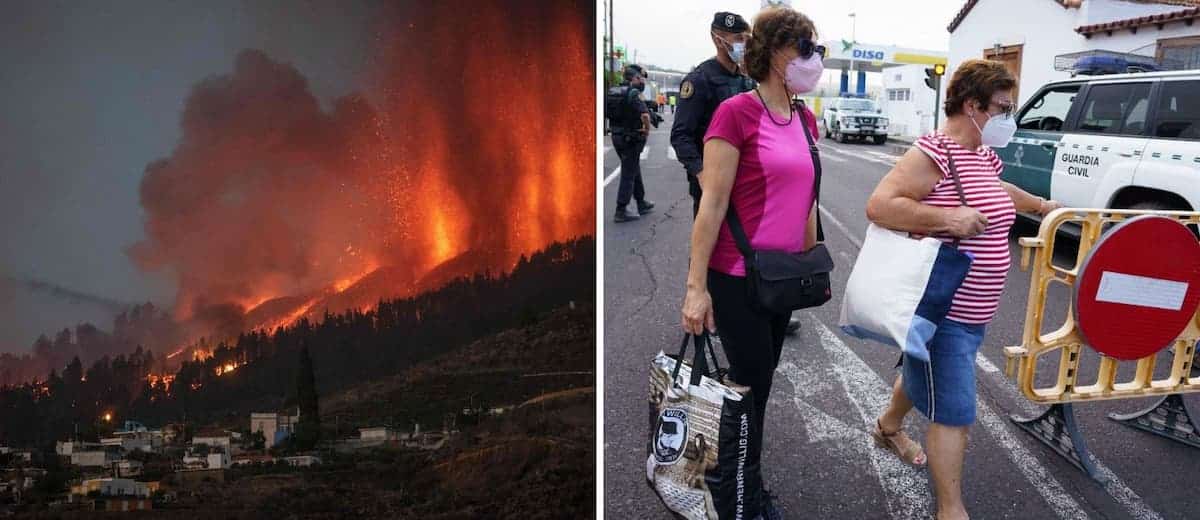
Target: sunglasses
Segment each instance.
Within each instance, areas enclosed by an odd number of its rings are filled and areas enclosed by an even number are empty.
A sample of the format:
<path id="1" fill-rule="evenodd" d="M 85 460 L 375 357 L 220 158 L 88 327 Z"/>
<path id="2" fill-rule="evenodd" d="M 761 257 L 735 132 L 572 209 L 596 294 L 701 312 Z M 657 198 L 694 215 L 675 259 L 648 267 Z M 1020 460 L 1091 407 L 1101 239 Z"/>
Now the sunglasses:
<path id="1" fill-rule="evenodd" d="M 809 59 L 815 54 L 820 55 L 822 59 L 826 58 L 828 54 L 826 47 L 806 38 L 802 38 L 798 41 L 797 48 L 800 58 Z"/>

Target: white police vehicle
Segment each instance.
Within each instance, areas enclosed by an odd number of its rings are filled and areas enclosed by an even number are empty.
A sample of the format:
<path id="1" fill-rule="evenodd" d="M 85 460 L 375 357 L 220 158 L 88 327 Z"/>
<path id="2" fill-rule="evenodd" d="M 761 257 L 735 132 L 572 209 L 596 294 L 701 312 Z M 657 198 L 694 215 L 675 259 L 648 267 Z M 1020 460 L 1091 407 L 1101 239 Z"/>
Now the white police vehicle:
<path id="1" fill-rule="evenodd" d="M 825 137 L 835 139 L 845 144 L 852 137 L 864 140 L 871 138 L 875 144 L 883 144 L 887 139 L 889 121 L 874 100 L 860 98 L 837 98 L 824 108 L 822 121 L 825 129 Z"/>
<path id="2" fill-rule="evenodd" d="M 1003 179 L 1041 197 L 1058 200 L 1068 207 L 1158 210 L 1200 210 L 1200 70 L 1166 72 L 1145 72 L 1076 77 L 1044 85 L 1016 114 L 1018 130 L 1009 146 L 996 150 L 1004 163 Z"/>

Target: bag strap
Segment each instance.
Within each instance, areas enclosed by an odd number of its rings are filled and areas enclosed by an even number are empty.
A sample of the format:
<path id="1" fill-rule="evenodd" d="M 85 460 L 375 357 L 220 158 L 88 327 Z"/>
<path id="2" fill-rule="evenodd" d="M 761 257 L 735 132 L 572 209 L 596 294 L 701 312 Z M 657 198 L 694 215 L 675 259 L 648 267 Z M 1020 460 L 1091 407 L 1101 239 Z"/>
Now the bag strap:
<path id="1" fill-rule="evenodd" d="M 819 149 L 815 143 L 806 119 L 804 110 L 806 106 L 803 100 L 798 100 L 796 108 L 800 115 L 800 121 L 808 145 L 812 160 L 814 171 L 814 205 L 816 208 L 817 230 L 817 242 L 824 242 L 824 237 L 819 205 L 821 180 L 822 176 L 822 168 Z"/>
<path id="2" fill-rule="evenodd" d="M 962 206 L 970 207 L 956 167 L 955 162 L 948 143 L 943 138 L 942 143 L 945 150 L 948 163 L 948 167 L 949 173 L 953 181 Z M 961 242 L 961 238 L 955 237 L 953 241 L 953 247 L 958 248 Z"/>
<path id="3" fill-rule="evenodd" d="M 694 348 L 691 375 L 689 384 L 693 386 L 700 384 L 703 376 L 709 374 L 707 363 L 706 354 L 711 355 L 713 368 L 711 373 L 718 374 L 722 373 L 716 353 L 708 333 L 705 332 L 699 335 L 684 334 L 676 360 L 676 365 L 672 373 L 671 381 L 673 385 L 677 383 L 679 374 L 687 348 L 689 338 L 693 340 Z"/>
<path id="4" fill-rule="evenodd" d="M 793 104 L 792 108 L 798 111 L 800 115 L 799 119 L 808 145 L 814 170 L 813 204 L 816 209 L 817 229 L 817 242 L 824 242 L 824 235 L 819 206 L 822 171 L 819 149 L 814 141 L 803 110 L 804 103 L 801 99 L 797 104 Z M 731 233 L 738 248 L 745 260 L 748 268 L 754 253 L 731 199 L 727 211 L 726 220 L 729 225 Z"/>

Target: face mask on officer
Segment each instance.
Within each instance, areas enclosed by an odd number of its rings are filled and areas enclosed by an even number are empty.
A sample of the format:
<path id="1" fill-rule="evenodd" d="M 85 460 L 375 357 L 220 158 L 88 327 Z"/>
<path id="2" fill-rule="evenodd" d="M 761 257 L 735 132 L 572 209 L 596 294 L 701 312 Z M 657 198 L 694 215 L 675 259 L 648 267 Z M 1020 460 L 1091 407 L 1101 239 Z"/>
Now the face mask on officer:
<path id="1" fill-rule="evenodd" d="M 730 59 L 734 62 L 739 64 L 742 63 L 745 53 L 745 42 L 739 41 L 730 41 L 717 34 L 715 31 L 711 35 L 718 41 L 719 41 Z"/>
<path id="2" fill-rule="evenodd" d="M 1002 107 L 1004 111 L 990 116 L 982 128 L 976 120 L 975 106 L 970 107 L 969 117 L 980 133 L 982 144 L 995 148 L 1004 148 L 1010 143 L 1017 129 L 1016 121 L 1012 116 L 1012 103 L 1004 104 L 991 102 Z M 985 107 L 983 113 L 988 114 Z"/>

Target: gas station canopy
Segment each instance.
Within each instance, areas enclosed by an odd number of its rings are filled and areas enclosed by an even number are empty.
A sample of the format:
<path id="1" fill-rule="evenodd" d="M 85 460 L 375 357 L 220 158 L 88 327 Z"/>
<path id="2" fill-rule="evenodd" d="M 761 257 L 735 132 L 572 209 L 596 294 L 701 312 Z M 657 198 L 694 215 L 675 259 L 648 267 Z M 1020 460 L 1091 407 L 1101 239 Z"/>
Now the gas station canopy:
<path id="1" fill-rule="evenodd" d="M 829 40 L 822 43 L 826 46 L 828 54 L 824 61 L 825 68 L 871 72 L 880 72 L 885 68 L 902 65 L 934 65 L 947 63 L 947 53 L 945 52 L 852 42 L 844 40 Z"/>
<path id="2" fill-rule="evenodd" d="M 853 95 L 861 97 L 866 94 L 866 72 L 881 72 L 886 68 L 905 65 L 934 65 L 947 63 L 947 52 L 906 48 L 894 46 L 876 45 L 844 40 L 828 40 L 823 43 L 828 51 L 824 63 L 826 70 L 841 69 L 841 78 L 840 95 L 844 96 Z M 855 93 L 851 95 L 849 79 L 851 70 L 857 73 Z"/>

